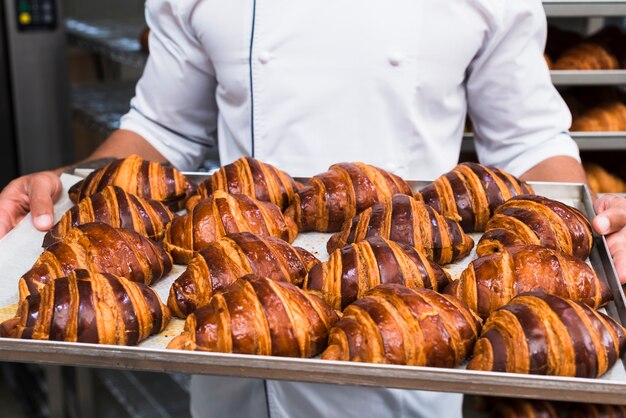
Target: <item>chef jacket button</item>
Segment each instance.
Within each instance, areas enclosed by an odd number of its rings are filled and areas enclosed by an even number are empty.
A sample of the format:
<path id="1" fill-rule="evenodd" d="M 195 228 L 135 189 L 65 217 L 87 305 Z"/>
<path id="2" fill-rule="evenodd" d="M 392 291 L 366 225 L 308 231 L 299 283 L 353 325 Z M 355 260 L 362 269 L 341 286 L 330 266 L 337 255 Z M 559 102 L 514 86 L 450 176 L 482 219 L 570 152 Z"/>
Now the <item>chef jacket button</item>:
<path id="1" fill-rule="evenodd" d="M 398 53 L 391 53 L 388 58 L 389 62 L 392 66 L 399 66 L 402 60 L 402 56 Z"/>
<path id="2" fill-rule="evenodd" d="M 267 64 L 271 59 L 272 58 L 270 53 L 267 51 L 260 51 L 258 55 L 258 59 L 260 63 L 265 64 Z"/>

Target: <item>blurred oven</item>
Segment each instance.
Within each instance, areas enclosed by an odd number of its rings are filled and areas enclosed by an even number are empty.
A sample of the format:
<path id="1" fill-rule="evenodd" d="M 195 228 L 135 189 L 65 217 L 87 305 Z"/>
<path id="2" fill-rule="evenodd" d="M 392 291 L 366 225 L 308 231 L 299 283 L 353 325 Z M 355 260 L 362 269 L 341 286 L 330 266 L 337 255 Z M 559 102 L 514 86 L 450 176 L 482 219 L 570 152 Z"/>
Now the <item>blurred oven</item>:
<path id="1" fill-rule="evenodd" d="M 56 167 L 68 163 L 71 157 L 69 98 L 65 36 L 60 2 L 53 0 L 3 0 L 0 6 L 0 188 L 17 175 Z"/>

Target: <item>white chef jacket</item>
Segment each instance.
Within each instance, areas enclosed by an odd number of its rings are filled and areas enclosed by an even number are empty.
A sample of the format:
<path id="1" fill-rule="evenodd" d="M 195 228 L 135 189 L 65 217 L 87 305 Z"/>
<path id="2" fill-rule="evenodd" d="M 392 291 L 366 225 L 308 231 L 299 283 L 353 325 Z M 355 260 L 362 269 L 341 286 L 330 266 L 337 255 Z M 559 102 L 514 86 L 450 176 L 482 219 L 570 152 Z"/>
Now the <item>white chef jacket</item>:
<path id="1" fill-rule="evenodd" d="M 222 165 L 248 154 L 273 164 L 295 176 L 312 176 L 338 161 L 361 161 L 380 166 L 409 179 L 433 178 L 452 168 L 458 160 L 466 112 L 473 120 L 477 153 L 482 163 L 496 165 L 518 176 L 546 158 L 563 154 L 578 159 L 578 149 L 566 132 L 572 121 L 568 109 L 552 85 L 542 56 L 546 37 L 546 21 L 540 0 L 203 0 L 148 0 L 146 17 L 150 28 L 150 57 L 131 104 L 131 111 L 121 119 L 121 128 L 139 133 L 173 164 L 182 169 L 194 169 L 203 161 L 210 147 L 218 146 Z M 195 417 L 210 416 L 309 417 L 320 416 L 387 416 L 460 417 L 460 395 L 214 377 L 195 377 L 192 386 L 192 411 Z"/>
<path id="2" fill-rule="evenodd" d="M 517 176 L 550 156 L 566 155 L 578 158 L 578 148 L 566 133 L 572 120 L 569 111 L 552 85 L 542 56 L 546 37 L 546 21 L 540 0 L 314 0 L 147 0 L 147 21 L 151 28 L 149 60 L 132 101 L 132 110 L 122 118 L 121 127 L 139 133 L 179 169 L 194 169 L 204 160 L 209 147 L 218 145 L 221 164 L 227 164 L 246 154 L 273 164 L 295 176 L 312 176 L 338 161 L 362 161 L 383 167 L 409 179 L 433 178 L 452 168 L 458 160 L 466 111 L 473 120 L 478 158 L 485 164 L 495 164 Z"/>

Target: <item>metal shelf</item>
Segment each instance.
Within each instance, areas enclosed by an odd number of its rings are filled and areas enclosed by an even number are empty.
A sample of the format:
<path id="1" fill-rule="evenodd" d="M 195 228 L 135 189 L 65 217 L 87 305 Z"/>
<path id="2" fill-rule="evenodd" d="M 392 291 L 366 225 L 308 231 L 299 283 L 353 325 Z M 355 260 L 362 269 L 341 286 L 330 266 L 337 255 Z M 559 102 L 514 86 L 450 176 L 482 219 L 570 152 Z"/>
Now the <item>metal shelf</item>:
<path id="1" fill-rule="evenodd" d="M 547 17 L 571 17 L 626 16 L 626 1 L 620 0 L 602 0 L 598 1 L 582 0 L 544 0 L 543 3 Z"/>
<path id="2" fill-rule="evenodd" d="M 119 128 L 119 119 L 130 109 L 130 101 L 134 95 L 135 81 L 131 82 L 110 82 L 93 85 L 85 85 L 73 86 L 71 89 L 71 105 L 74 116 L 96 132 L 103 138 L 109 137 L 110 133 Z"/>
<path id="3" fill-rule="evenodd" d="M 554 85 L 626 85 L 626 70 L 550 70 L 551 78 Z"/>
<path id="4" fill-rule="evenodd" d="M 148 55 L 141 50 L 139 38 L 146 25 L 142 20 L 110 20 L 84 21 L 68 18 L 65 22 L 67 37 L 70 44 L 74 45 L 104 56 L 118 63 L 137 69 L 143 69 Z"/>
<path id="5" fill-rule="evenodd" d="M 571 137 L 574 139 L 581 151 L 607 151 L 611 150 L 618 151 L 626 151 L 626 132 L 570 132 Z M 464 134 L 461 151 L 466 152 L 470 152 L 475 151 L 473 139 L 473 134 L 469 133 L 470 134 Z"/>
<path id="6" fill-rule="evenodd" d="M 107 137 L 115 130 L 119 128 L 121 117 L 129 111 L 130 101 L 134 95 L 136 81 L 120 81 L 118 82 L 109 82 L 92 85 L 77 85 L 71 87 L 71 106 L 74 117 L 99 134 L 103 139 Z M 219 167 L 219 156 L 217 147 L 213 147 L 209 151 L 206 159 L 198 170 L 209 172 Z"/>

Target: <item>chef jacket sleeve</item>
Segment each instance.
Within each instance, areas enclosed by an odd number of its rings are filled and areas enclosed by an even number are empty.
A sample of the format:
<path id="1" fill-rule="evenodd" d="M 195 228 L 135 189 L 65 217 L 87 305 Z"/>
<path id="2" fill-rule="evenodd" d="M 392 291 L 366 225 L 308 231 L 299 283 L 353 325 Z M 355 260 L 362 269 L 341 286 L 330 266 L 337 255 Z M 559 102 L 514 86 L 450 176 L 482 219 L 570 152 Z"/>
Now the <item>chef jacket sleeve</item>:
<path id="1" fill-rule="evenodd" d="M 517 0 L 513 1 L 497 2 L 500 8 L 495 10 L 491 25 L 485 36 L 484 43 L 468 68 L 467 79 L 468 112 L 473 124 L 476 150 L 480 161 L 485 164 L 498 166 L 515 175 L 520 175 L 547 158 L 555 156 L 568 156 L 580 160 L 578 147 L 567 132 L 571 123 L 571 115 L 566 105 L 552 84 L 543 55 L 547 32 L 546 16 L 540 0 Z"/>
<path id="2" fill-rule="evenodd" d="M 148 0 L 146 4 L 146 20 L 150 28 L 149 44 L 150 54 L 143 74 L 137 85 L 135 95 L 131 102 L 131 110 L 121 120 L 120 128 L 134 131 L 144 138 L 175 166 L 183 170 L 189 170 L 197 168 L 205 158 L 210 148 L 216 146 L 217 118 L 217 107 L 215 97 L 216 79 L 209 59 L 201 44 L 194 35 L 190 22 L 190 16 L 196 2 L 188 0 Z"/>

